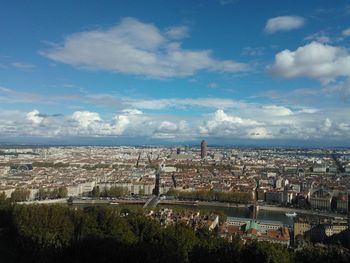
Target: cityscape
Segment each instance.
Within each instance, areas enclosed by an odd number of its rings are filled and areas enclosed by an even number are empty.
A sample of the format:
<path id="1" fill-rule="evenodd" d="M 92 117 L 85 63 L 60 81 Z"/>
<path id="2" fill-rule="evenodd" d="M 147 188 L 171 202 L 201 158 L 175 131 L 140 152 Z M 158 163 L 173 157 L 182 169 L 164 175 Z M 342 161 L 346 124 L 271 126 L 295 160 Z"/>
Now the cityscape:
<path id="1" fill-rule="evenodd" d="M 109 262 L 240 263 L 264 262 L 283 263 L 350 262 L 350 5 L 348 1 L 209 0 L 149 1 L 78 0 L 47 1 L 3 0 L 0 10 L 0 32 L 3 37 L 0 46 L 0 262 L 47 263 Z"/>
<path id="2" fill-rule="evenodd" d="M 204 226 L 211 230 L 217 228 L 221 237 L 231 241 L 234 236 L 239 236 L 244 241 L 256 239 L 296 247 L 301 246 L 305 240 L 322 243 L 336 239 L 346 245 L 346 239 L 339 234 L 347 232 L 349 205 L 348 186 L 350 182 L 350 149 L 261 148 L 220 148 L 208 147 L 207 141 L 203 140 L 196 146 L 182 146 L 174 147 L 154 146 L 142 147 L 68 146 L 26 147 L 4 148 L 0 151 L 1 191 L 5 199 L 11 199 L 24 203 L 66 204 L 70 202 L 75 205 L 102 204 L 114 206 L 133 205 L 146 208 L 146 216 L 158 221 L 165 226 L 179 222 L 183 222 L 196 228 Z M 209 215 L 200 215 L 198 208 L 212 209 Z M 172 211 L 172 206 L 184 208 L 185 211 Z M 258 217 L 261 211 L 265 211 L 266 220 Z M 240 217 L 243 211 L 249 217 Z M 274 219 L 276 212 L 279 220 Z"/>

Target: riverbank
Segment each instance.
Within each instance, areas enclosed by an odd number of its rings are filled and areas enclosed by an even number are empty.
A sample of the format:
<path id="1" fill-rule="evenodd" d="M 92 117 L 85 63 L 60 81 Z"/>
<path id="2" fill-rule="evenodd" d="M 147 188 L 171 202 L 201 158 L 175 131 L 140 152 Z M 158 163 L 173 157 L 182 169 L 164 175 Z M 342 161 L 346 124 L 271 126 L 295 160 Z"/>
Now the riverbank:
<path id="1" fill-rule="evenodd" d="M 298 213 L 296 214 L 310 215 L 328 217 L 335 217 L 340 218 L 347 219 L 347 215 L 345 214 L 340 214 L 336 213 L 311 210 L 302 209 L 296 208 L 292 208 L 276 206 L 268 205 L 258 205 L 258 210 L 274 211 L 279 212 L 288 212 L 292 211 Z M 201 202 L 197 202 L 199 206 L 210 206 L 223 207 L 242 208 L 251 206 L 253 204 L 234 204 L 230 203 L 214 202 Z"/>
<path id="2" fill-rule="evenodd" d="M 247 208 L 253 204 L 223 203 L 225 202 L 211 202 L 199 201 L 197 202 L 193 201 L 171 200 L 161 200 L 158 205 L 176 205 L 204 207 L 211 207 L 234 208 Z M 335 217 L 345 219 L 347 219 L 347 215 L 343 214 L 302 209 L 276 206 L 266 205 L 259 205 L 258 210 L 272 211 L 279 212 L 288 212 L 292 211 L 298 214 L 318 216 L 325 217 Z M 148 200 L 144 199 L 135 200 L 116 199 L 114 200 L 88 199 L 74 199 L 72 204 L 77 205 L 81 204 L 84 205 L 96 205 L 103 204 L 107 205 L 112 203 L 116 205 L 116 204 L 125 205 L 142 205 Z M 40 200 L 22 202 L 19 202 L 19 204 L 67 204 L 67 199 L 63 198 L 64 199 Z"/>
<path id="3" fill-rule="evenodd" d="M 30 201 L 16 202 L 19 204 L 66 204 L 67 202 L 67 198 L 59 198 L 61 199 L 56 199 L 40 200 L 34 200 Z"/>

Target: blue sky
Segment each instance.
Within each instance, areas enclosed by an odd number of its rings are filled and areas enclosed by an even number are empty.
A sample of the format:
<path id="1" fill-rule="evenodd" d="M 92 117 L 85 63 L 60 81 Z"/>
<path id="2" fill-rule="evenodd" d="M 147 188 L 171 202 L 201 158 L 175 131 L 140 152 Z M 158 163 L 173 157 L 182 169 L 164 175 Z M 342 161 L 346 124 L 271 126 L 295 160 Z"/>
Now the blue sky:
<path id="1" fill-rule="evenodd" d="M 0 142 L 32 142 L 87 143 L 91 142 L 118 143 L 171 143 L 194 142 L 203 138 L 216 144 L 240 144 L 287 145 L 350 146 L 350 50 L 350 5 L 348 1 L 305 1 L 203 0 L 196 1 L 3 1 L 0 13 Z"/>

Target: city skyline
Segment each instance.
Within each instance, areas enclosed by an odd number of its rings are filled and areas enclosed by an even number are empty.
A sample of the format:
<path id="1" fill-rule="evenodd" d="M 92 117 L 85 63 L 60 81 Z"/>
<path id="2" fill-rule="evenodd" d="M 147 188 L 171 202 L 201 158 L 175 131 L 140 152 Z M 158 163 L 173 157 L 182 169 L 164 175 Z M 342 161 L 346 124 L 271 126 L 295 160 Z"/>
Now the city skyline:
<path id="1" fill-rule="evenodd" d="M 3 3 L 0 13 L 1 21 L 0 31 L 3 37 L 0 52 L 0 143 L 49 144 L 175 144 L 198 144 L 203 138 L 210 145 L 299 146 L 314 147 L 350 147 L 350 51 L 350 4 L 346 1 L 284 1 L 204 0 L 168 2 L 156 1 L 115 2 L 106 0 L 103 4 L 92 1 L 64 1 L 48 3 L 44 1 L 10 1 Z"/>

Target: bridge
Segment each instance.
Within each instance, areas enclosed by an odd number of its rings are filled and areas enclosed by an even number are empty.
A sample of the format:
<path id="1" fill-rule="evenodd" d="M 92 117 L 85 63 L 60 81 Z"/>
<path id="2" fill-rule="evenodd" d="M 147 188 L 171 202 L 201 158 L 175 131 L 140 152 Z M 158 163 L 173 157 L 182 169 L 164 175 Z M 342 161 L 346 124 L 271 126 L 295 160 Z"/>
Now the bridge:
<path id="1" fill-rule="evenodd" d="M 156 195 L 152 195 L 147 201 L 144 205 L 143 208 L 147 208 L 148 207 L 152 208 L 156 207 L 160 200 L 159 196 Z"/>
<path id="2" fill-rule="evenodd" d="M 147 201 L 144 205 L 143 208 L 147 208 L 148 207 L 152 208 L 156 207 L 160 200 L 159 196 L 160 194 L 160 173 L 162 169 L 164 163 L 164 159 L 160 165 L 159 165 L 155 175 L 155 187 L 153 190 L 153 194 Z"/>

